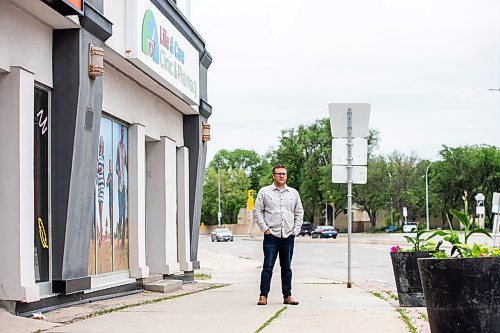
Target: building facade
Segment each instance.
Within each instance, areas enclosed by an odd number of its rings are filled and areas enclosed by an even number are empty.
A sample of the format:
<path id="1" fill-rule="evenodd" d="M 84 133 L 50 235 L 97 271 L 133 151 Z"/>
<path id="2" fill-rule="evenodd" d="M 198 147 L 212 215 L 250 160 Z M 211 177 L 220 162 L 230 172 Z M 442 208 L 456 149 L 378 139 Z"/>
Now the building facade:
<path id="1" fill-rule="evenodd" d="M 197 252 L 206 149 L 209 137 L 207 121 L 212 111 L 207 99 L 207 72 L 212 60 L 203 40 L 173 0 L 9 0 L 0 2 L 0 111 L 3 120 L 0 124 L 0 204 L 2 215 L 0 240 L 4 247 L 0 268 L 0 304 L 17 314 L 96 296 L 138 289 L 137 280 L 153 275 L 167 276 L 189 274 L 198 267 Z"/>

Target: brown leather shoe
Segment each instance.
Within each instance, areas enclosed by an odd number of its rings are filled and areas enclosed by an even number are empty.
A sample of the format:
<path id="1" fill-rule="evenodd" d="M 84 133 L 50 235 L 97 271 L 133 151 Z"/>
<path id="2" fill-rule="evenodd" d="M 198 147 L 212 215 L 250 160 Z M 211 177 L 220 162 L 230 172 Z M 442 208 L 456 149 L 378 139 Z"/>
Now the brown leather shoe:
<path id="1" fill-rule="evenodd" d="M 283 304 L 292 305 L 298 305 L 299 303 L 298 301 L 294 300 L 292 296 L 289 296 L 284 299 Z"/>
<path id="2" fill-rule="evenodd" d="M 257 305 L 267 305 L 267 297 L 265 296 L 259 296 L 259 301 L 258 299 Z"/>

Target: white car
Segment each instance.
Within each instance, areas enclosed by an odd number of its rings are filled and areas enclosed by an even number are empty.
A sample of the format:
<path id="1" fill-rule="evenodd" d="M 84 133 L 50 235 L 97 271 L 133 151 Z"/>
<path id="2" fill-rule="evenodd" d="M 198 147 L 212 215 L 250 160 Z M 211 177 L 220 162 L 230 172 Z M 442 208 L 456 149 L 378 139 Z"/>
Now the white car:
<path id="1" fill-rule="evenodd" d="M 408 222 L 404 224 L 403 223 L 402 231 L 405 233 L 417 232 L 418 228 L 418 223 L 416 222 Z"/>
<path id="2" fill-rule="evenodd" d="M 225 228 L 217 228 L 219 229 L 215 229 L 211 234 L 211 238 L 212 242 L 217 241 L 217 242 L 222 241 L 233 241 L 233 235 L 231 231 L 229 229 Z"/>

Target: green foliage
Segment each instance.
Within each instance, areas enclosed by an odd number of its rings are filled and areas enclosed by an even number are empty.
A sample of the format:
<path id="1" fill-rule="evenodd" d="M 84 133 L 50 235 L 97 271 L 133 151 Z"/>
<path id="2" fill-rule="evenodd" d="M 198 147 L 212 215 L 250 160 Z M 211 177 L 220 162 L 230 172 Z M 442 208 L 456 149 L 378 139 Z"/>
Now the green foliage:
<path id="1" fill-rule="evenodd" d="M 469 201 L 473 199 L 473 195 L 482 192 L 485 196 L 486 224 L 491 226 L 493 215 L 491 212 L 492 193 L 500 188 L 500 149 L 494 146 L 482 145 L 474 145 L 455 148 L 444 146 L 440 154 L 442 159 L 430 168 L 429 180 L 430 204 L 433 214 L 441 215 L 443 220 L 443 226 L 445 226 L 447 221 L 446 215 L 452 218 L 449 208 L 458 207 L 462 204 L 462 193 L 465 188 L 467 191 L 467 198 Z M 472 212 L 466 210 L 467 215 Z"/>
<path id="2" fill-rule="evenodd" d="M 266 166 L 266 162 L 261 159 L 255 152 L 238 149 L 233 151 L 222 150 L 216 154 L 213 160 L 209 164 L 205 174 L 205 184 L 203 190 L 203 204 L 201 210 L 201 218 L 204 223 L 208 225 L 218 224 L 217 214 L 218 210 L 218 179 L 220 174 L 222 224 L 230 224 L 237 223 L 240 208 L 246 207 L 247 197 L 247 190 L 252 188 L 252 182 L 259 183 L 259 174 Z M 255 162 L 255 166 L 250 165 Z"/>
<path id="3" fill-rule="evenodd" d="M 208 165 L 205 178 L 204 200 L 202 210 L 202 221 L 208 224 L 217 223 L 217 170 L 221 170 L 221 203 L 224 223 L 236 223 L 238 209 L 246 206 L 246 190 L 254 189 L 256 194 L 261 187 L 272 183 L 271 168 L 277 163 L 285 164 L 288 169 L 288 185 L 297 189 L 301 195 L 307 221 L 323 216 L 326 205 L 329 222 L 347 207 L 347 186 L 343 184 L 332 184 L 331 179 L 331 143 L 330 122 L 328 118 L 322 118 L 310 124 L 282 130 L 277 148 L 262 156 L 251 150 L 237 149 L 232 151 L 224 150 L 219 151 Z M 461 214 L 453 214 L 451 209 L 461 205 L 461 194 L 466 188 L 469 201 L 478 192 L 485 194 L 486 225 L 491 225 L 492 218 L 491 207 L 492 193 L 500 187 L 500 150 L 494 146 L 480 145 L 454 148 L 444 146 L 440 154 L 442 158 L 429 168 L 429 207 L 431 216 L 442 216 L 442 228 L 466 221 Z M 408 220 L 420 220 L 425 218 L 425 181 L 422 177 L 430 161 L 422 160 L 415 154 L 407 155 L 395 152 L 388 156 L 375 155 L 375 150 L 379 140 L 379 132 L 370 129 L 369 138 L 368 183 L 364 185 L 353 185 L 353 201 L 360 205 L 368 214 L 374 230 L 377 213 L 384 209 L 389 210 L 392 202 L 394 224 L 398 226 L 399 214 L 404 206 L 408 208 Z M 454 244 L 462 244 L 457 235 L 452 232 L 445 237 Z M 386 226 L 390 224 L 390 213 L 385 219 Z M 464 212 L 467 217 L 471 212 L 468 207 Z M 475 230 L 469 225 L 470 230 Z"/>
<path id="4" fill-rule="evenodd" d="M 330 122 L 329 118 L 322 118 L 307 126 L 301 125 L 296 129 L 290 129 L 282 130 L 278 148 L 272 154 L 272 164 L 279 162 L 287 166 L 289 175 L 287 183 L 291 186 L 299 190 L 304 208 L 306 220 L 313 220 L 314 216 L 324 215 L 323 211 L 324 207 L 328 206 L 328 220 L 332 220 L 333 214 L 337 216 L 347 204 L 347 187 L 343 184 L 333 184 L 331 180 L 332 175 L 331 166 L 331 139 Z M 378 131 L 370 130 L 368 140 L 370 152 L 374 150 L 378 142 Z M 335 202 L 335 212 L 330 204 Z"/>
<path id="5" fill-rule="evenodd" d="M 444 251 L 437 251 L 432 254 L 432 257 L 442 259 L 449 258 L 449 255 Z"/>
<path id="6" fill-rule="evenodd" d="M 448 218 L 449 229 L 448 234 L 443 239 L 452 245 L 451 256 L 452 256 L 456 253 L 458 258 L 473 257 L 488 256 L 492 250 L 491 248 L 474 243 L 471 248 L 468 242 L 469 239 L 472 234 L 479 233 L 484 234 L 491 238 L 491 236 L 487 230 L 480 228 L 474 228 L 466 212 L 468 211 L 468 201 L 466 196 L 462 197 L 464 204 L 464 213 L 451 208 L 449 213 L 457 218 L 464 229 L 464 238 L 463 242 L 461 241 L 458 233 L 454 231 L 450 220 Z"/>
<path id="7" fill-rule="evenodd" d="M 423 229 L 419 229 L 415 234 L 415 236 L 403 236 L 412 247 L 411 251 L 438 251 L 440 246 L 442 242 L 436 243 L 430 240 L 437 236 L 445 236 L 446 234 L 444 231 L 440 230 L 434 232 L 426 238 L 421 237 L 425 234 L 431 232 Z"/>

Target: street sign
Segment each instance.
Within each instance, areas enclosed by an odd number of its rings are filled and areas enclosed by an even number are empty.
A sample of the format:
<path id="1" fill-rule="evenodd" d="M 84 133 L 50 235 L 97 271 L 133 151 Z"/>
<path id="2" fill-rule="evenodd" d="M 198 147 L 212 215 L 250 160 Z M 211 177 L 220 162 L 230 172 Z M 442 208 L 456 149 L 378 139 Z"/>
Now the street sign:
<path id="1" fill-rule="evenodd" d="M 485 197 L 484 194 L 480 193 L 479 193 L 475 196 L 476 202 L 476 215 L 485 215 L 485 211 L 484 202 Z"/>
<path id="2" fill-rule="evenodd" d="M 495 192 L 493 193 L 492 208 L 492 213 L 496 214 L 500 214 L 500 194 L 499 192 Z"/>
<path id="3" fill-rule="evenodd" d="M 403 207 L 403 216 L 406 217 L 408 216 L 407 209 L 407 207 Z"/>
<path id="4" fill-rule="evenodd" d="M 368 137 L 368 128 L 370 109 L 370 103 L 331 103 L 328 105 L 329 111 L 332 137 L 342 137 L 347 138 L 348 135 L 347 130 L 347 112 L 350 107 L 352 113 L 352 138 L 364 138 Z"/>
<path id="5" fill-rule="evenodd" d="M 353 184 L 367 184 L 367 166 L 352 166 L 352 180 Z M 332 165 L 332 183 L 347 183 L 348 179 L 347 178 L 347 169 L 345 165 L 344 166 L 336 165 Z"/>
<path id="6" fill-rule="evenodd" d="M 247 192 L 248 196 L 248 198 L 252 197 L 252 199 L 254 195 L 254 191 L 253 189 L 249 189 Z"/>
<path id="7" fill-rule="evenodd" d="M 367 143 L 363 142 L 356 145 L 355 140 L 368 137 L 368 124 L 370 109 L 370 104 L 366 103 L 330 103 L 328 106 L 329 110 L 332 139 L 332 183 L 347 183 L 347 204 L 348 216 L 347 220 L 348 228 L 348 275 L 347 288 L 352 288 L 351 277 L 351 245 L 352 223 L 352 184 L 366 184 L 367 180 Z M 346 138 L 343 140 L 335 140 L 339 138 Z M 335 144 L 336 149 L 333 148 Z"/>
<path id="8" fill-rule="evenodd" d="M 346 138 L 332 138 L 332 165 L 348 165 L 348 143 Z M 367 165 L 367 139 L 361 138 L 352 138 L 352 165 Z"/>

